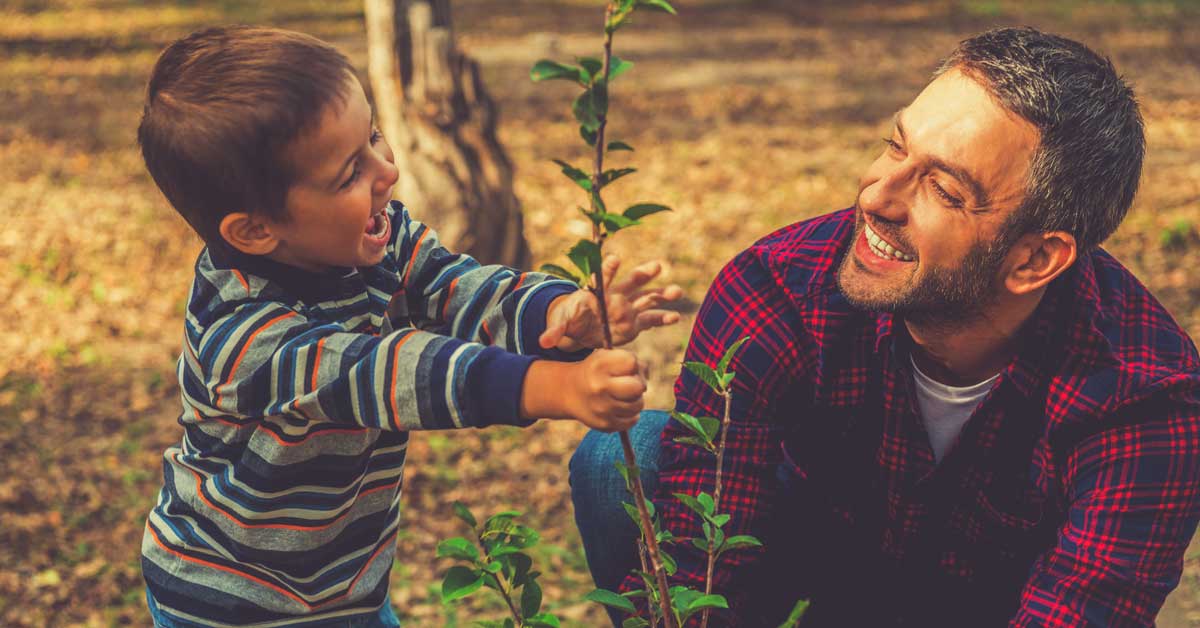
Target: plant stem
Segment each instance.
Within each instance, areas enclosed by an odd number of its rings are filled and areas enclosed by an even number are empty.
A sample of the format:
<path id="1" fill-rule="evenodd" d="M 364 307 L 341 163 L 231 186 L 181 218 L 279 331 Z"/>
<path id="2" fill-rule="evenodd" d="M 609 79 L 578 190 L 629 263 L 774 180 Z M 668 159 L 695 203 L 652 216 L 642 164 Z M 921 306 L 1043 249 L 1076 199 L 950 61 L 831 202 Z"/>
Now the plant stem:
<path id="1" fill-rule="evenodd" d="M 720 440 L 717 451 L 717 456 L 714 495 L 714 513 L 719 512 L 722 483 L 722 476 L 723 458 L 725 450 L 727 433 L 731 420 L 731 404 L 732 394 L 730 390 L 726 389 L 721 392 L 724 399 L 724 412 L 721 430 Z M 708 550 L 708 556 L 706 577 L 705 594 L 711 594 L 716 554 L 717 549 L 710 539 Z M 702 611 L 701 628 L 707 628 L 710 609 L 706 608 Z"/>
<path id="2" fill-rule="evenodd" d="M 513 617 L 516 627 L 520 628 L 524 625 L 522 616 L 511 598 L 511 587 L 506 586 L 506 581 L 502 571 L 495 573 L 487 573 L 495 580 L 499 592 L 504 599 Z M 492 562 L 482 538 L 478 533 L 475 533 L 484 558 L 484 565 Z"/>
<path id="3" fill-rule="evenodd" d="M 645 497 L 638 466 L 628 431 L 623 430 L 619 433 L 626 465 L 630 474 L 635 504 L 638 511 L 641 530 L 658 589 L 660 606 L 666 628 L 676 628 L 665 569 L 661 557 L 653 524 L 645 504 Z M 607 117 L 607 110 L 598 114 L 599 124 L 596 135 L 594 170 L 592 174 L 592 189 L 591 208 L 593 212 L 600 210 L 598 202 L 601 186 Z M 606 303 L 602 268 L 596 268 L 593 273 L 594 291 L 597 297 L 606 349 L 612 349 L 613 343 Z M 602 76 L 603 86 L 607 93 L 611 61 L 612 33 L 608 31 L 607 26 L 613 14 L 613 6 L 610 2 L 606 7 L 605 20 L 606 29 Z M 593 239 L 598 247 L 602 247 L 605 237 L 598 224 L 593 226 Z"/>

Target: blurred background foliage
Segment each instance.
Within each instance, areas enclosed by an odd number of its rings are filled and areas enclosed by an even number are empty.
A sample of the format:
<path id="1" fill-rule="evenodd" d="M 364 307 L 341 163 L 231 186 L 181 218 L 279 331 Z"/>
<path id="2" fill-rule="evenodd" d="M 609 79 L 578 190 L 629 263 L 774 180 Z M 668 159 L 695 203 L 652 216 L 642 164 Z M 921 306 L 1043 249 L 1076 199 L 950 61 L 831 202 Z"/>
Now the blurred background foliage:
<path id="1" fill-rule="evenodd" d="M 0 356 L 0 626 L 147 625 L 137 548 L 160 479 L 161 453 L 179 434 L 174 364 L 180 345 L 181 316 L 199 243 L 162 199 L 143 169 L 134 139 L 147 76 L 158 52 L 171 40 L 201 26 L 239 21 L 303 30 L 340 45 L 363 70 L 365 45 L 361 3 L 353 0 L 135 2 L 130 0 L 5 0 L 0 6 Z M 1192 335 L 1200 329 L 1200 284 L 1190 275 L 1200 257 L 1200 3 L 1190 0 L 1016 2 L 1001 0 L 870 1 L 846 0 L 695 0 L 678 2 L 679 19 L 641 19 L 622 34 L 619 55 L 638 64 L 614 89 L 613 136 L 635 144 L 640 172 L 615 190 L 610 204 L 653 198 L 677 210 L 611 243 L 630 262 L 663 255 L 694 306 L 722 264 L 754 240 L 783 225 L 851 204 L 859 176 L 878 151 L 893 112 L 917 95 L 941 56 L 961 38 L 994 25 L 1028 24 L 1074 37 L 1109 55 L 1140 94 L 1149 137 L 1142 187 L 1133 211 L 1106 247 L 1136 272 Z M 482 514 L 516 505 L 545 537 L 538 554 L 549 609 L 577 626 L 602 626 L 600 610 L 577 601 L 591 588 L 567 497 L 567 460 L 582 431 L 573 425 L 545 424 L 526 430 L 501 429 L 417 436 L 406 475 L 404 523 L 391 594 L 407 626 L 461 626 L 465 613 L 442 606 L 436 589 L 444 564 L 434 559 L 436 540 L 454 535 L 450 504 L 460 499 Z M 549 158 L 584 159 L 568 109 L 571 86 L 532 86 L 527 69 L 538 58 L 587 54 L 597 48 L 599 0 L 456 0 L 452 2 L 458 44 L 482 63 L 486 83 L 501 108 L 500 137 L 517 167 L 515 186 L 536 263 L 550 261 L 584 232 L 573 212 L 577 197 Z M 691 318 L 639 340 L 636 348 L 651 370 L 650 406 L 667 407 Z M 1200 567 L 1189 559 L 1183 581 L 1160 618 L 1160 627 L 1200 625 Z"/>

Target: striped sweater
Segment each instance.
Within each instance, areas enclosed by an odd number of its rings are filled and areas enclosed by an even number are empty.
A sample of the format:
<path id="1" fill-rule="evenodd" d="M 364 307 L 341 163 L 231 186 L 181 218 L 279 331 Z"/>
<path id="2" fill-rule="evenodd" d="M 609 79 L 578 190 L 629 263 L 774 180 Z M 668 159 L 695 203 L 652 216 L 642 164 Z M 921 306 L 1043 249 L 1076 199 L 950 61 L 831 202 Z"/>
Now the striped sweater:
<path id="1" fill-rule="evenodd" d="M 574 284 L 499 266 L 481 266 L 474 259 L 446 251 L 430 228 L 412 219 L 401 203 L 388 208 L 394 230 L 385 258 L 378 265 L 328 274 L 313 274 L 263 258 L 207 249 L 200 255 L 186 313 L 184 348 L 176 368 L 181 388 L 183 439 L 164 453 L 164 485 L 147 522 L 142 545 L 143 574 L 157 605 L 169 616 L 200 625 L 341 625 L 353 618 L 373 615 L 385 601 L 398 524 L 400 491 L 408 430 L 527 424 L 518 411 L 525 371 L 535 357 L 567 357 L 537 346 L 550 300 L 575 289 Z"/>

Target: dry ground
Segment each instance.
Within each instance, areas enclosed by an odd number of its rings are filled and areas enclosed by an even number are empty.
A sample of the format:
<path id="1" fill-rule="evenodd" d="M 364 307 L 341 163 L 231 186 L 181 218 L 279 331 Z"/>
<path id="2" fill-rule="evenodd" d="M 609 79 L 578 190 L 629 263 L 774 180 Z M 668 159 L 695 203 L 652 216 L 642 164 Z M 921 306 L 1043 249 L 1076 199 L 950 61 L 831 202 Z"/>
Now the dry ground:
<path id="1" fill-rule="evenodd" d="M 137 553 L 145 512 L 154 503 L 162 449 L 178 437 L 173 363 L 179 348 L 180 319 L 198 242 L 169 210 L 142 169 L 133 141 L 145 77 L 162 45 L 200 25 L 239 21 L 288 26 L 336 41 L 362 66 L 363 36 L 359 2 L 177 2 L 149 8 L 127 0 L 9 0 L 0 6 L 0 323 L 0 598 L 0 626 L 146 625 Z M 1141 93 L 1149 146 L 1143 186 L 1132 214 L 1107 247 L 1137 272 L 1193 336 L 1200 328 L 1199 285 L 1189 272 L 1200 259 L 1200 10 L 1194 2 L 1021 3 L 979 0 L 924 2 L 679 1 L 680 19 L 655 16 L 618 35 L 617 52 L 638 65 L 615 89 L 614 133 L 639 148 L 627 158 L 642 171 L 615 189 L 612 201 L 647 199 L 672 204 L 676 212 L 616 239 L 614 248 L 635 260 L 655 255 L 671 260 L 673 276 L 697 301 L 723 262 L 755 239 L 784 224 L 849 204 L 893 111 L 916 95 L 938 58 L 960 38 L 994 24 L 1030 24 L 1070 34 L 1108 53 Z M 582 430 L 559 423 L 535 428 L 421 435 L 413 443 L 406 484 L 406 519 L 392 595 L 408 626 L 458 625 L 466 614 L 442 607 L 437 594 L 436 540 L 459 533 L 446 505 L 459 498 L 485 513 L 515 504 L 545 536 L 540 552 L 547 598 L 570 625 L 601 626 L 599 612 L 576 601 L 590 588 L 567 496 L 566 461 Z M 549 262 L 580 233 L 573 211 L 576 196 L 547 159 L 583 157 L 567 108 L 568 87 L 530 85 L 526 70 L 538 58 L 592 53 L 598 48 L 599 0 L 462 0 L 454 3 L 461 44 L 483 62 L 489 86 L 502 107 L 502 138 L 518 167 L 517 185 L 537 259 Z M 690 320 L 639 341 L 639 351 L 652 368 L 651 405 L 670 405 L 670 387 Z M 1190 561 L 1183 583 L 1159 621 L 1163 627 L 1200 625 L 1200 568 Z"/>

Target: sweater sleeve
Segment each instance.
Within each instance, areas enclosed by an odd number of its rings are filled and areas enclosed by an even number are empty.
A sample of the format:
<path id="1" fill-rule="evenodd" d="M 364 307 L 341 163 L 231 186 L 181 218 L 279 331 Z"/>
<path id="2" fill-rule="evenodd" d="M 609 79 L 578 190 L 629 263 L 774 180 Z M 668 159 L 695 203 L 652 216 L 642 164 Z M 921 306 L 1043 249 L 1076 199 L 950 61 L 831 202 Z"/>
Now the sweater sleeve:
<path id="1" fill-rule="evenodd" d="M 390 430 L 444 429 L 502 424 L 526 425 L 519 412 L 520 392 L 532 357 L 513 354 L 503 350 L 410 327 L 400 328 L 383 337 L 345 332 L 341 326 L 307 319 L 303 314 L 274 301 L 245 303 L 211 323 L 194 347 L 189 342 L 180 364 L 185 402 L 199 418 L 212 417 L 228 420 L 253 420 L 279 415 L 306 420 L 324 420 Z"/>

